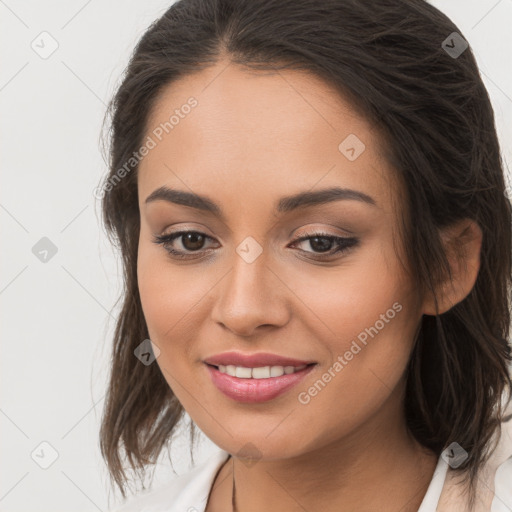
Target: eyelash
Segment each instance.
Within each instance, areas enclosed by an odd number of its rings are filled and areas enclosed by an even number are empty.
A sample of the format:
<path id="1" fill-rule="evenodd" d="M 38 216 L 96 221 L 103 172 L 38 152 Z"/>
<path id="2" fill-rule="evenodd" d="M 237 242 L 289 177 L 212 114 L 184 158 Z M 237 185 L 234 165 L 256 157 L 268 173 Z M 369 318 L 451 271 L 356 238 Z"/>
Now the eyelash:
<path id="1" fill-rule="evenodd" d="M 320 232 L 305 233 L 305 234 L 292 242 L 292 245 L 315 238 L 321 238 L 329 240 L 337 244 L 337 248 L 323 253 L 312 253 L 318 255 L 315 260 L 323 260 L 338 253 L 343 253 L 355 246 L 360 242 L 357 238 L 340 237 Z M 185 253 L 170 247 L 170 243 L 186 234 L 194 234 L 201 235 L 208 239 L 212 240 L 213 238 L 201 232 L 193 230 L 185 230 L 163 235 L 154 235 L 153 243 L 161 244 L 171 257 L 181 259 L 188 259 L 195 258 L 194 254 L 199 253 L 201 250 Z M 301 252 L 310 254 L 312 252 L 300 250 Z"/>

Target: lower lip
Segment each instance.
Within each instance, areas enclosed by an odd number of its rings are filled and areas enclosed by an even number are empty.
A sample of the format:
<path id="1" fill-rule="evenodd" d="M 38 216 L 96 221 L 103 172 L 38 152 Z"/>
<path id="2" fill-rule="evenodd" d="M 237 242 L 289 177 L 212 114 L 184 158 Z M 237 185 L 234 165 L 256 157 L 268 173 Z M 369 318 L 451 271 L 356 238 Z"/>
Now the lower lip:
<path id="1" fill-rule="evenodd" d="M 250 403 L 257 403 L 269 401 L 284 393 L 300 382 L 311 371 L 315 365 L 310 365 L 303 369 L 292 374 L 285 374 L 279 377 L 274 377 L 262 379 L 246 379 L 234 377 L 220 372 L 217 368 L 210 365 L 206 365 L 212 380 L 216 387 L 223 393 L 230 398 L 239 402 Z"/>

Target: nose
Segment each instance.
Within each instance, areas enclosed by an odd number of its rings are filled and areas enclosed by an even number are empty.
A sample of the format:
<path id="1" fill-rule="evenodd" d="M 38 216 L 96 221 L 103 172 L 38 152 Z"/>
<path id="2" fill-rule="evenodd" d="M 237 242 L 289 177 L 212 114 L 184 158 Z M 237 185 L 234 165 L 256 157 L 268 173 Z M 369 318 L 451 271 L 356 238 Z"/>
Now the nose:
<path id="1" fill-rule="evenodd" d="M 279 277 L 278 272 L 270 268 L 266 259 L 262 253 L 252 264 L 247 262 L 235 253 L 232 270 L 227 274 L 216 289 L 217 293 L 212 311 L 213 320 L 238 336 L 247 337 L 255 334 L 257 330 L 273 327 L 281 327 L 287 324 L 290 318 L 291 305 L 289 300 L 292 293 Z"/>

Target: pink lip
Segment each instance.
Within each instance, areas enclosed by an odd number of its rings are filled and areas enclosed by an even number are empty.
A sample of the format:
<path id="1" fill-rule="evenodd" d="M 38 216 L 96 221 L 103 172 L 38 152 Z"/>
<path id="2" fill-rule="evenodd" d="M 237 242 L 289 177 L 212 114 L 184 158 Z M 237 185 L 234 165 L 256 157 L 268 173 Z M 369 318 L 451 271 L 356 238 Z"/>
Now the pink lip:
<path id="1" fill-rule="evenodd" d="M 313 361 L 300 360 L 269 353 L 265 353 L 245 354 L 237 352 L 227 352 L 215 355 L 204 360 L 205 363 L 216 366 L 223 365 L 231 365 L 248 367 L 252 368 L 268 366 L 294 366 L 296 367 L 313 363 Z"/>
<path id="2" fill-rule="evenodd" d="M 313 364 L 293 374 L 285 374 L 279 377 L 274 377 L 263 379 L 247 379 L 234 377 L 220 372 L 215 366 L 207 365 L 212 381 L 219 390 L 228 397 L 239 402 L 252 403 L 258 403 L 271 400 L 284 393 L 298 383 L 312 370 L 315 365 Z M 294 363 L 289 366 L 295 366 Z"/>

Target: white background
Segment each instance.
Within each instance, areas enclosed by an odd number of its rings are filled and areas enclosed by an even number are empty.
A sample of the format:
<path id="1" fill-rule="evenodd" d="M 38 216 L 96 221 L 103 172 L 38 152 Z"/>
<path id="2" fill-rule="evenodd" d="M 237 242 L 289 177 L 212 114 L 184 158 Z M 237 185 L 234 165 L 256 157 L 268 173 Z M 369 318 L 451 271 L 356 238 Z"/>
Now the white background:
<path id="1" fill-rule="evenodd" d="M 100 132 L 106 105 L 111 96 L 135 44 L 146 28 L 170 6 L 170 0 L 46 1 L 0 0 L 1 67 L 0 71 L 1 133 L 1 164 L 0 215 L 2 242 L 0 277 L 1 338 L 2 346 L 0 412 L 1 443 L 0 512 L 107 511 L 109 495 L 106 470 L 99 455 L 98 434 L 115 313 L 114 305 L 120 289 L 120 263 L 106 239 L 100 221 L 100 208 L 92 193 L 107 169 L 100 152 Z M 512 0 L 447 0 L 431 2 L 451 17 L 474 50 L 493 103 L 505 162 L 512 162 L 512 30 Z M 48 59 L 42 59 L 30 46 L 43 30 L 49 32 L 60 46 Z M 32 248 L 42 237 L 48 237 L 59 250 L 47 263 L 42 263 L 32 252 Z M 182 437 L 172 456 L 179 474 L 190 468 L 187 439 Z M 58 452 L 58 459 L 47 469 L 40 468 L 30 456 L 36 447 L 41 460 L 52 452 L 38 446 L 45 440 Z M 215 448 L 209 441 L 202 444 L 195 461 L 204 460 Z M 168 465 L 162 465 L 157 482 L 169 477 Z"/>

